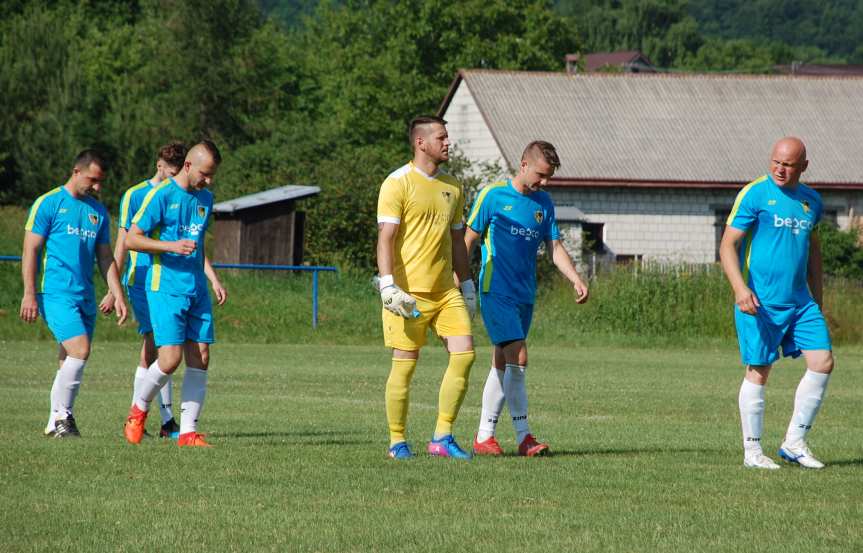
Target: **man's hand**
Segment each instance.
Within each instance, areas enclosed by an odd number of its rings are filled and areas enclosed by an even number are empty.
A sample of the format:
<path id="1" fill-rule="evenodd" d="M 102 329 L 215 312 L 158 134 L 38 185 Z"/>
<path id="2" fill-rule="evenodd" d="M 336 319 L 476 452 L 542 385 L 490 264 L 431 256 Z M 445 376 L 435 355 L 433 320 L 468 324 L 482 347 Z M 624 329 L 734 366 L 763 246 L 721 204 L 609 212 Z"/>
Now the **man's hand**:
<path id="1" fill-rule="evenodd" d="M 580 278 L 573 281 L 573 287 L 576 294 L 576 304 L 584 304 L 588 300 L 589 294 L 588 286 Z"/>
<path id="2" fill-rule="evenodd" d="M 38 305 L 35 294 L 26 294 L 22 297 L 20 312 L 20 318 L 27 323 L 32 323 L 36 321 L 39 314 L 38 309 Z"/>
<path id="3" fill-rule="evenodd" d="M 190 255 L 195 252 L 197 245 L 195 241 L 187 239 L 182 239 L 184 240 L 179 240 L 172 243 L 172 252 L 183 255 Z"/>
<path id="4" fill-rule="evenodd" d="M 760 302 L 752 290 L 747 287 L 744 287 L 739 290 L 735 290 L 735 303 L 743 313 L 754 315 L 757 313 L 757 308 L 760 307 Z"/>
<path id="5" fill-rule="evenodd" d="M 108 291 L 101 301 L 98 307 L 100 312 L 106 315 L 111 313 L 114 309 L 114 298 L 112 292 Z"/>
<path id="6" fill-rule="evenodd" d="M 403 290 L 394 284 L 392 275 L 385 275 L 380 277 L 380 293 L 382 302 L 384 308 L 393 313 L 408 319 L 413 318 L 416 308 L 416 300 Z"/>
<path id="7" fill-rule="evenodd" d="M 211 283 L 213 292 L 217 301 L 217 305 L 221 306 L 226 302 L 227 298 L 227 291 L 221 283 L 220 281 L 216 280 Z"/>
<path id="8" fill-rule="evenodd" d="M 475 317 L 477 306 L 477 301 L 476 288 L 473 279 L 469 279 L 461 283 L 460 288 L 463 298 L 471 319 Z"/>
<path id="9" fill-rule="evenodd" d="M 128 313 L 126 304 L 122 295 L 119 297 L 113 300 L 113 308 L 116 312 L 118 320 L 118 326 L 123 324 L 126 321 Z"/>

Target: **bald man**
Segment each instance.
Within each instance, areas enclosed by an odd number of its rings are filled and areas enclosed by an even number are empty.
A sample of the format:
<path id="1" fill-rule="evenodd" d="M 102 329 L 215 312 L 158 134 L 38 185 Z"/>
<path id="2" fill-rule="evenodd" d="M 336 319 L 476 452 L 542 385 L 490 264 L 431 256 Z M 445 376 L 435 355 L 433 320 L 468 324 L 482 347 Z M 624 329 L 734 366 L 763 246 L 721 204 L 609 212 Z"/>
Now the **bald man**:
<path id="1" fill-rule="evenodd" d="M 805 145 L 799 138 L 787 137 L 775 143 L 770 156 L 770 173 L 748 184 L 737 194 L 720 246 L 721 264 L 735 294 L 735 319 L 741 356 L 746 370 L 739 394 L 739 406 L 743 435 L 744 465 L 751 468 L 778 469 L 779 465 L 763 453 L 761 442 L 764 413 L 764 389 L 773 363 L 778 359 L 780 345 L 784 356 L 805 358 L 807 369 L 796 391 L 793 414 L 778 454 L 783 460 L 806 468 L 819 469 L 825 465 L 814 457 L 805 440 L 821 405 L 834 364 L 828 330 L 822 312 L 822 258 L 815 228 L 822 216 L 822 202 L 819 194 L 798 180 L 808 167 Z"/>
<path id="2" fill-rule="evenodd" d="M 448 158 L 449 140 L 444 120 L 438 117 L 424 116 L 413 119 L 409 126 L 409 136 L 413 149 L 413 160 L 389 175 L 381 186 L 377 214 L 379 233 L 377 248 L 384 337 L 386 346 L 392 349 L 392 365 L 385 392 L 387 418 L 390 432 L 389 457 L 399 460 L 414 456 L 405 437 L 410 383 L 429 327 L 442 339 L 449 353 L 449 361 L 440 387 L 437 423 L 426 451 L 433 456 L 470 459 L 470 455 L 459 446 L 453 437 L 453 425 L 467 390 L 468 376 L 475 357 L 470 320 L 476 308 L 476 290 L 470 275 L 464 240 L 464 196 L 461 183 L 438 169 Z M 454 286 L 453 270 L 461 283 L 460 290 Z"/>
<path id="3" fill-rule="evenodd" d="M 207 289 L 204 254 L 204 239 L 213 204 L 213 194 L 205 189 L 210 186 L 221 161 L 219 151 L 213 143 L 205 140 L 190 149 L 179 172 L 153 188 L 145 197 L 126 234 L 125 242 L 127 249 L 151 254 L 152 260 L 146 279 L 145 289 L 155 344 L 158 350 L 156 361 L 150 365 L 137 388 L 124 429 L 126 440 L 137 445 L 142 439 L 150 403 L 170 378 L 185 357 L 186 367 L 182 388 L 179 446 L 205 447 L 210 446 L 196 428 L 206 394 L 210 344 L 214 342 L 214 332 L 211 300 Z M 148 235 L 158 229 L 158 239 Z"/>

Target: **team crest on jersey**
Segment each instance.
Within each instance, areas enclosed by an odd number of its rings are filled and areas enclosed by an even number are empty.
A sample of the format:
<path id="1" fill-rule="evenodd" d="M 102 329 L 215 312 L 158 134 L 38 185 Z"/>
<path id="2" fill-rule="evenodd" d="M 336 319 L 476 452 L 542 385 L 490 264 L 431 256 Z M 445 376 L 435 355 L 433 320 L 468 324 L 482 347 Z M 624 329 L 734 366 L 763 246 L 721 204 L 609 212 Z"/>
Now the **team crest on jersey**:
<path id="1" fill-rule="evenodd" d="M 207 212 L 207 208 L 204 206 L 198 206 L 197 209 L 198 216 L 201 218 L 205 217 Z"/>
<path id="2" fill-rule="evenodd" d="M 534 214 L 535 219 L 538 224 L 541 224 L 543 220 L 543 213 L 541 210 L 537 210 Z"/>
<path id="3" fill-rule="evenodd" d="M 88 213 L 88 218 L 91 224 L 96 225 L 98 224 L 98 220 L 99 220 L 98 216 L 95 214 L 90 213 L 89 215 Z"/>
<path id="4" fill-rule="evenodd" d="M 804 213 L 808 214 L 811 210 L 810 206 L 808 201 L 802 201 L 802 205 L 803 207 Z"/>
<path id="5" fill-rule="evenodd" d="M 447 191 L 443 191 L 442 194 L 448 203 L 451 202 L 452 198 L 452 193 Z"/>

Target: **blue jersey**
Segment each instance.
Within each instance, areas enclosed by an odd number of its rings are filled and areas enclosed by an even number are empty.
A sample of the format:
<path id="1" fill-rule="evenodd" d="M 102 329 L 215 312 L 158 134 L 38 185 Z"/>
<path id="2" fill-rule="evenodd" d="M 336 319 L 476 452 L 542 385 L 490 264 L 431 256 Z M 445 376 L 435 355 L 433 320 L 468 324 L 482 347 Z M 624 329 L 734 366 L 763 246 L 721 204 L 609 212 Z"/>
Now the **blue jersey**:
<path id="1" fill-rule="evenodd" d="M 144 233 L 163 241 L 175 241 L 185 239 L 194 240 L 197 244 L 195 252 L 189 256 L 168 252 L 153 255 L 145 289 L 154 292 L 161 292 L 176 295 L 195 296 L 202 290 L 206 294 L 206 278 L 204 272 L 204 238 L 213 204 L 213 194 L 207 190 L 185 190 L 176 183 L 172 177 L 155 186 L 145 197 L 141 207 L 132 220 Z"/>
<path id="2" fill-rule="evenodd" d="M 133 216 L 138 212 L 146 196 L 154 187 L 148 179 L 129 188 L 122 197 L 119 210 L 118 227 L 128 232 Z M 149 267 L 151 263 L 151 259 L 149 253 L 129 250 L 125 262 L 125 269 L 122 278 L 122 283 L 127 286 L 143 289 L 146 282 Z"/>
<path id="3" fill-rule="evenodd" d="M 61 186 L 41 196 L 33 203 L 24 229 L 45 238 L 37 279 L 37 293 L 65 294 L 83 298 L 92 298 L 94 294 L 92 275 L 96 255 L 97 245 L 110 243 L 109 216 L 105 207 L 90 196 L 76 198 Z"/>
<path id="4" fill-rule="evenodd" d="M 482 246 L 482 266 L 480 276 L 480 292 L 498 294 L 526 304 L 533 304 L 535 300 L 536 284 L 536 260 L 538 248 L 543 241 L 560 239 L 559 231 L 556 223 L 553 203 L 549 195 L 543 190 L 523 195 L 515 189 L 510 180 L 486 186 L 479 194 L 470 213 L 467 224 L 474 231 L 485 236 Z"/>
<path id="5" fill-rule="evenodd" d="M 808 259 L 811 233 L 821 218 L 823 208 L 820 195 L 809 187 L 801 183 L 792 188 L 778 186 L 768 174 L 745 186 L 738 194 L 726 224 L 746 233 L 739 252 L 741 270 L 744 280 L 762 304 L 779 306 L 804 305 L 812 300 L 807 281 Z"/>

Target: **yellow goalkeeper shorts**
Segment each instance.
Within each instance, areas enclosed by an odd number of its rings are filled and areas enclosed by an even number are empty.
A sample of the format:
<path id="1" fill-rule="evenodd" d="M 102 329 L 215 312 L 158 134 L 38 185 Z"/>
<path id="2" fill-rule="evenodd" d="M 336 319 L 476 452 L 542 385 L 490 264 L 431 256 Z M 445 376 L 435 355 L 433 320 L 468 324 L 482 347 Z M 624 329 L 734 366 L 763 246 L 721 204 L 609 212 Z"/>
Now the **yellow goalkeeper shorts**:
<path id="1" fill-rule="evenodd" d="M 439 337 L 460 336 L 471 336 L 471 324 L 469 314 L 460 291 L 455 288 L 437 293 L 410 293 L 416 300 L 416 306 L 422 315 L 414 319 L 406 319 L 382 308 L 384 342 L 387 347 L 408 351 L 416 351 L 426 344 L 427 331 L 430 326 Z"/>

